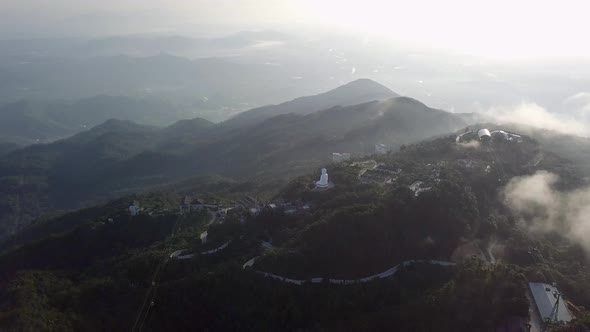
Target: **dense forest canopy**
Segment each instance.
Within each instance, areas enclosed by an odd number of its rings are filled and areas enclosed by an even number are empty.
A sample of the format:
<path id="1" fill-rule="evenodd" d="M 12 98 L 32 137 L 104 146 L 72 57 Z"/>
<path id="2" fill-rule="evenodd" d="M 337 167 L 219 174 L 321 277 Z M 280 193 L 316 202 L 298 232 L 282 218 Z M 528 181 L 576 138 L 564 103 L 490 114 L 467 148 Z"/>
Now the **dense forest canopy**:
<path id="1" fill-rule="evenodd" d="M 459 146 L 452 135 L 405 146 L 398 152 L 364 157 L 328 166 L 333 187 L 326 191 L 312 191 L 317 171 L 297 178 L 272 195 L 250 192 L 270 202 L 310 207 L 305 212 L 287 213 L 281 209 L 264 208 L 257 213 L 234 208 L 219 220 L 212 211 L 178 215 L 182 194 L 161 193 L 126 197 L 103 206 L 42 218 L 2 243 L 3 301 L 0 323 L 12 329 L 102 330 L 131 328 L 146 291 L 155 302 L 142 309 L 139 320 L 147 330 L 177 329 L 250 330 L 359 330 L 392 329 L 407 331 L 434 329 L 442 331 L 473 330 L 489 331 L 528 317 L 527 281 L 557 282 L 580 318 L 571 326 L 583 326 L 583 308 L 590 305 L 588 256 L 581 245 L 557 233 L 528 233 L 503 199 L 503 191 L 512 178 L 534 174 L 538 168 L 561 175 L 560 190 L 574 190 L 583 186 L 572 164 L 547 150 L 536 166 L 530 163 L 542 150 L 540 143 L 525 136 L 520 143 L 500 143 L 474 148 Z M 359 174 L 369 164 L 396 175 L 391 182 L 365 181 Z M 398 266 L 390 277 L 348 285 L 331 284 L 328 278 L 358 280 Z M 139 200 L 149 213 L 130 218 L 126 208 L 131 200 Z M 230 206 L 242 196 L 226 192 L 209 197 Z M 262 276 L 261 272 L 301 281 L 300 285 Z M 188 182 L 180 191 L 199 192 L 199 184 Z M 259 188 L 230 185 L 236 193 Z M 533 249 L 538 250 L 544 261 L 529 253 Z M 419 180 L 424 191 L 416 191 L 413 185 Z M 151 280 L 154 270 L 159 272 L 155 285 Z M 198 237 L 207 230 L 207 242 Z M 247 269 L 243 264 L 258 256 Z M 447 266 L 428 262 L 450 262 Z"/>

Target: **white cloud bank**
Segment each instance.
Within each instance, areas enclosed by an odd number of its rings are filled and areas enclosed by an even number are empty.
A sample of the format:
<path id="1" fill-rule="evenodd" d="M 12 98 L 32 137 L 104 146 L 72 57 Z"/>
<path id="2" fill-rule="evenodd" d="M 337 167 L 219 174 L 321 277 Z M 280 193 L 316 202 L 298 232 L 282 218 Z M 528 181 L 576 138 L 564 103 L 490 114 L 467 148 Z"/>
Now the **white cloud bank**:
<path id="1" fill-rule="evenodd" d="M 519 124 L 557 131 L 563 133 L 586 137 L 590 136 L 590 127 L 589 123 L 590 117 L 582 116 L 585 114 L 590 114 L 590 99 L 589 104 L 582 107 L 578 106 L 566 114 L 562 113 L 553 113 L 548 111 L 544 108 L 535 103 L 522 103 L 516 106 L 508 107 L 493 107 L 486 112 L 486 115 L 491 116 L 501 122 Z M 589 112 L 582 112 L 583 107 L 588 107 Z"/>
<path id="2" fill-rule="evenodd" d="M 578 243 L 590 253 L 590 187 L 568 192 L 562 192 L 554 188 L 559 179 L 559 175 L 541 170 L 532 175 L 513 178 L 506 186 L 503 193 L 506 205 L 517 215 L 527 222 L 529 229 L 533 232 L 544 233 L 554 231 L 558 231 L 570 239 Z"/>
<path id="3" fill-rule="evenodd" d="M 576 94 L 565 99 L 563 103 L 563 108 L 567 111 L 571 112 L 577 118 L 581 120 L 587 124 L 590 123 L 590 92 L 581 92 Z"/>
<path id="4" fill-rule="evenodd" d="M 477 140 L 474 140 L 466 142 L 461 142 L 456 144 L 458 147 L 470 149 L 479 149 L 481 145 L 479 141 Z"/>

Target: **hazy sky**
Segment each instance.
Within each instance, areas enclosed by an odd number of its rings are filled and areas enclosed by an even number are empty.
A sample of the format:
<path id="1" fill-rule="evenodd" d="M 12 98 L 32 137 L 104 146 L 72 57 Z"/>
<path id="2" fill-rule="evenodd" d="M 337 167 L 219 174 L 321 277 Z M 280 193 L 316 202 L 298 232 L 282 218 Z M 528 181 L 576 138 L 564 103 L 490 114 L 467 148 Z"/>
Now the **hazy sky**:
<path id="1" fill-rule="evenodd" d="M 489 1 L 467 0 L 448 0 L 438 1 L 414 0 L 410 1 L 374 0 L 351 1 L 343 0 L 107 0 L 96 1 L 85 0 L 0 0 L 0 22 L 1 38 L 56 35 L 101 34 L 152 32 L 184 32 L 188 26 L 201 27 L 209 25 L 231 29 L 270 29 L 283 26 L 314 26 L 329 29 L 347 30 L 460 51 L 465 53 L 505 58 L 540 56 L 590 56 L 590 45 L 587 34 L 590 29 L 590 0 L 576 0 L 547 1 L 541 0 L 499 0 Z M 204 29 L 209 34 L 216 31 Z"/>

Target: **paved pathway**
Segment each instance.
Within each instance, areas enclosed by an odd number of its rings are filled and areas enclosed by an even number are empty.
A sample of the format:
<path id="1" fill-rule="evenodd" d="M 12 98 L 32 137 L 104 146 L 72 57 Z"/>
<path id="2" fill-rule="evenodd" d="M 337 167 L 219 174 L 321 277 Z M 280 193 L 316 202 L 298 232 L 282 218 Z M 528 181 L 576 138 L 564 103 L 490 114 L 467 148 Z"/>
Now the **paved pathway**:
<path id="1" fill-rule="evenodd" d="M 172 259 L 177 259 L 179 260 L 192 258 L 196 255 L 208 255 L 216 253 L 228 247 L 232 240 L 229 240 L 223 244 L 219 247 L 207 251 L 201 252 L 194 254 L 180 255 L 187 249 L 184 249 L 178 250 L 172 253 L 168 256 Z"/>
<path id="2" fill-rule="evenodd" d="M 428 260 L 407 260 L 381 273 L 358 279 L 337 279 L 318 277 L 310 279 L 312 283 L 322 283 L 326 278 L 329 283 L 336 284 L 344 284 L 342 285 L 362 283 L 390 277 L 396 274 L 400 266 L 407 266 L 416 263 L 422 263 L 445 266 L 455 266 L 456 263 L 446 261 Z M 257 271 L 255 272 L 270 278 L 282 281 L 283 282 L 301 285 L 309 282 L 309 280 L 293 279 L 262 271 Z M 257 256 L 247 262 L 243 266 L 243 268 L 252 267 L 256 260 L 261 256 Z"/>
<path id="3" fill-rule="evenodd" d="M 187 249 L 180 249 L 170 254 L 169 257 L 172 259 L 176 259 L 180 260 L 193 258 L 196 254 L 194 254 L 180 255 Z M 212 254 L 222 250 L 226 248 L 232 241 L 230 240 L 219 247 L 208 251 L 197 253 L 197 254 L 206 255 Z M 217 217 L 215 213 L 210 211 L 209 213 L 210 219 L 207 224 L 207 228 L 215 222 Z M 207 230 L 200 234 L 200 238 L 207 237 L 208 232 Z"/>
<path id="4" fill-rule="evenodd" d="M 207 255 L 215 253 L 220 251 L 226 248 L 232 241 L 233 240 L 230 240 L 226 242 L 219 247 L 214 249 L 198 253 L 201 255 Z"/>
<path id="5" fill-rule="evenodd" d="M 251 267 L 253 266 L 255 262 L 260 256 L 256 256 L 245 263 L 243 265 L 243 269 L 246 269 L 247 267 Z"/>
<path id="6" fill-rule="evenodd" d="M 173 259 L 176 259 L 180 254 L 186 250 L 187 249 L 181 249 L 176 251 L 175 251 L 170 254 L 169 257 Z"/>

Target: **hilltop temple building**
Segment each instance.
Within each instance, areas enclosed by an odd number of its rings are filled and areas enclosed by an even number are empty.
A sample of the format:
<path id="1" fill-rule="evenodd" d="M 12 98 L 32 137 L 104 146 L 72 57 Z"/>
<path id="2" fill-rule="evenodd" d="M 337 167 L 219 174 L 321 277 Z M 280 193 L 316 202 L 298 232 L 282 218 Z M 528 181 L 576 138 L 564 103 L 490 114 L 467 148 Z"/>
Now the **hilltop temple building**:
<path id="1" fill-rule="evenodd" d="M 335 163 L 341 163 L 347 161 L 351 159 L 351 154 L 349 153 L 332 153 L 332 161 Z"/>

